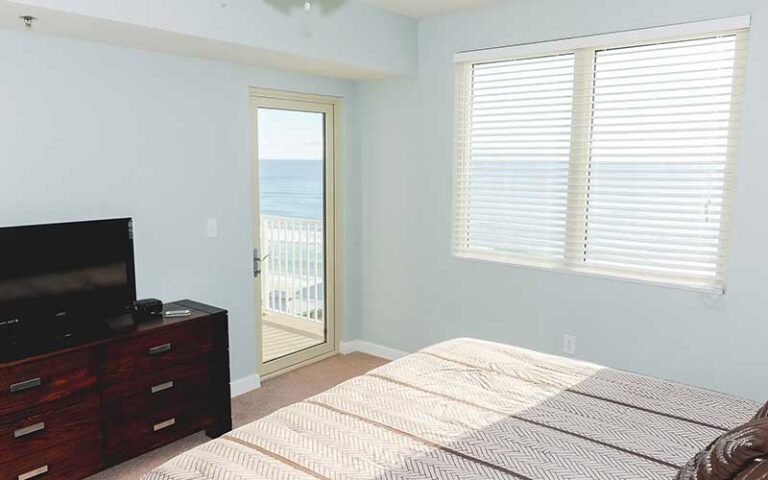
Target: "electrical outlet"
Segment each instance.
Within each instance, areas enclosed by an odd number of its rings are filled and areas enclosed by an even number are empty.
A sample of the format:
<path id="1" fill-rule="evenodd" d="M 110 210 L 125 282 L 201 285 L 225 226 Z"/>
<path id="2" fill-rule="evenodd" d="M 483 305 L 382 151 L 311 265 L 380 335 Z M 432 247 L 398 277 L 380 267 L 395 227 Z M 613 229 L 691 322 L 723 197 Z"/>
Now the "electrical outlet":
<path id="1" fill-rule="evenodd" d="M 217 220 L 214 218 L 207 220 L 207 236 L 211 238 L 217 237 L 218 235 L 218 229 Z"/>
<path id="2" fill-rule="evenodd" d="M 565 334 L 563 340 L 563 352 L 570 355 L 574 355 L 576 352 L 576 337 L 572 335 Z"/>

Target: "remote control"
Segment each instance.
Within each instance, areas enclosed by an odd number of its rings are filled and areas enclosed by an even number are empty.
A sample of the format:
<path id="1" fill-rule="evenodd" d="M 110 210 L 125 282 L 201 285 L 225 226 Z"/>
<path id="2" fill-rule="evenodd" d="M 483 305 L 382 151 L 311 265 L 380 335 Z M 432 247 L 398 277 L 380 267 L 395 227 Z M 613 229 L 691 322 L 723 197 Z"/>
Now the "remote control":
<path id="1" fill-rule="evenodd" d="M 167 317 L 175 317 L 190 316 L 192 312 L 188 309 L 183 309 L 181 310 L 169 310 L 164 312 L 164 316 Z"/>

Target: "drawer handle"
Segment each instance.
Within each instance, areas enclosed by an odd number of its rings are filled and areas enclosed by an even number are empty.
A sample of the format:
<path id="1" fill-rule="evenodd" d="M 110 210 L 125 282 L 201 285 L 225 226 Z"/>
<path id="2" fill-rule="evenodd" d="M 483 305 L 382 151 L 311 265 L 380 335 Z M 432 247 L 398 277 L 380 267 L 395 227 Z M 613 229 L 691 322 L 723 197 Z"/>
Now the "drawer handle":
<path id="1" fill-rule="evenodd" d="M 171 419 L 164 421 L 154 425 L 153 427 L 153 431 L 156 432 L 167 428 L 172 426 L 176 424 L 176 420 L 175 418 L 171 418 Z"/>
<path id="2" fill-rule="evenodd" d="M 149 350 L 149 355 L 157 355 L 163 353 L 169 352 L 172 348 L 172 344 L 171 343 L 167 343 L 165 344 L 153 347 L 152 346 Z"/>
<path id="3" fill-rule="evenodd" d="M 34 424 L 14 431 L 14 438 L 19 438 L 41 431 L 45 429 L 45 422 L 40 422 L 35 424 Z"/>
<path id="4" fill-rule="evenodd" d="M 38 477 L 44 474 L 48 473 L 48 464 L 38 468 L 22 474 L 18 475 L 18 480 L 30 480 L 34 478 Z"/>
<path id="5" fill-rule="evenodd" d="M 174 388 L 174 383 L 173 381 L 169 381 L 164 383 L 156 385 L 151 387 L 151 393 L 154 394 L 170 389 Z"/>
<path id="6" fill-rule="evenodd" d="M 42 386 L 42 378 L 36 378 L 17 383 L 10 385 L 10 392 L 15 393 L 34 388 Z"/>

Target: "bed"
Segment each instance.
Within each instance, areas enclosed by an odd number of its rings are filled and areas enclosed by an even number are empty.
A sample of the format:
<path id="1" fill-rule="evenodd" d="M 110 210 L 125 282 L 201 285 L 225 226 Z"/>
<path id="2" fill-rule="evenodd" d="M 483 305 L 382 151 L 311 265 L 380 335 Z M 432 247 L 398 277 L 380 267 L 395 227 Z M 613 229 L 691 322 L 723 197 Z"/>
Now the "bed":
<path id="1" fill-rule="evenodd" d="M 321 394 L 285 408 L 175 458 L 145 476 L 143 480 L 326 479 L 605 479 L 671 479 L 683 464 L 716 437 L 751 418 L 760 404 L 694 387 L 504 345 L 471 339 L 458 339 L 429 347 L 341 384 Z"/>

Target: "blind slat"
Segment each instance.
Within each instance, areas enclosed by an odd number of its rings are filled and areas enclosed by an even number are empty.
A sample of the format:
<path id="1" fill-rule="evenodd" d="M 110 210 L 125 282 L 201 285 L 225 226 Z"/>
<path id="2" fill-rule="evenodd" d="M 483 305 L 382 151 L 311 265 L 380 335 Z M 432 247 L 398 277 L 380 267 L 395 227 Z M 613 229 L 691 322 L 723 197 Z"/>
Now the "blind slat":
<path id="1" fill-rule="evenodd" d="M 539 266 L 719 290 L 724 289 L 729 246 L 730 200 L 734 187 L 734 163 L 739 147 L 738 137 L 748 33 L 747 29 L 630 45 L 588 48 L 531 58 L 457 64 L 453 250 L 456 255 L 528 266 Z"/>

